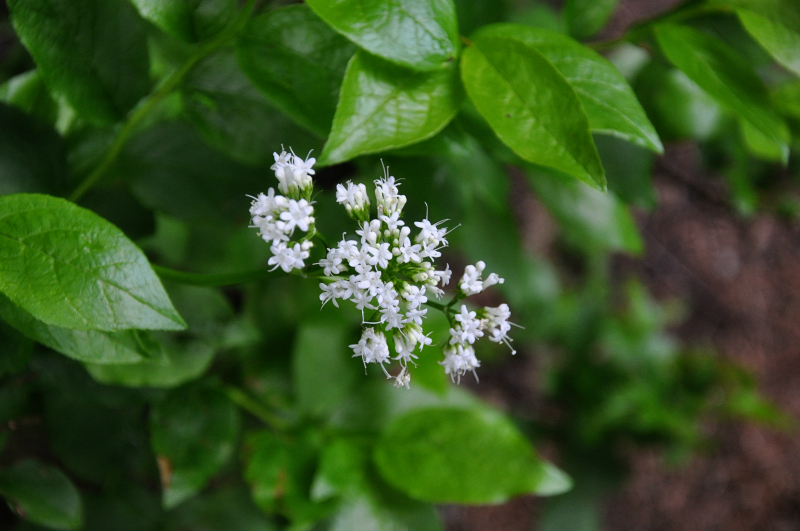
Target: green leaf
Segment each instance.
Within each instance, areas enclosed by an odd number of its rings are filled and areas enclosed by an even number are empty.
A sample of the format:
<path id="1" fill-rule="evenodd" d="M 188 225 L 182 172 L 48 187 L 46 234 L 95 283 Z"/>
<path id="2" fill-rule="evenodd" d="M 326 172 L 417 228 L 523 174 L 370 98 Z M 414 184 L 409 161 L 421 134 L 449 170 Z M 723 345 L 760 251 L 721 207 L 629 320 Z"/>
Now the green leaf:
<path id="1" fill-rule="evenodd" d="M 692 80 L 722 105 L 736 113 L 778 144 L 785 145 L 789 143 L 789 132 L 786 125 L 771 107 L 766 87 L 751 67 L 734 52 L 720 41 L 689 27 L 665 24 L 657 26 L 656 34 L 660 47 L 669 60 Z"/>
<path id="2" fill-rule="evenodd" d="M 413 411 L 394 420 L 382 434 L 374 453 L 374 459 L 382 476 L 392 485 L 414 498 L 435 503 L 468 503 L 473 504 L 500 503 L 516 495 L 538 492 L 539 486 L 550 487 L 550 481 L 543 483 L 545 476 L 543 462 L 539 460 L 530 444 L 506 418 L 489 410 L 468 409 L 432 408 Z"/>
<path id="3" fill-rule="evenodd" d="M 455 8 L 451 0 L 406 0 L 402 2 L 387 2 L 380 0 L 310 0 L 306 3 L 329 25 L 368 52 L 398 64 L 421 70 L 432 70 L 455 58 L 458 45 L 458 32 Z"/>
<path id="4" fill-rule="evenodd" d="M 302 410 L 313 415 L 325 415 L 333 411 L 348 397 L 358 371 L 358 364 L 352 358 L 352 352 L 347 347 L 347 328 L 342 322 L 324 323 L 308 323 L 302 325 L 298 330 L 292 355 L 295 395 Z"/>
<path id="5" fill-rule="evenodd" d="M 578 39 L 585 39 L 592 36 L 604 27 L 610 18 L 617 6 L 618 0 L 567 0 L 564 7 L 564 14 L 570 35 Z"/>
<path id="6" fill-rule="evenodd" d="M 0 87 L 0 99 L 49 124 L 55 123 L 58 113 L 58 104 L 54 101 L 37 70 L 31 70 L 11 78 Z"/>
<path id="7" fill-rule="evenodd" d="M 8 0 L 14 26 L 23 43 L 30 52 L 48 86 L 63 96 L 85 119 L 101 123 L 110 123 L 120 120 L 150 89 L 149 64 L 144 25 L 133 7 L 126 0 Z"/>
<path id="8" fill-rule="evenodd" d="M 184 322 L 175 310 L 143 253 L 115 227 L 95 214 L 62 199 L 38 194 L 17 194 L 0 198 L 0 288 L 12 301 L 37 319 L 56 326 L 81 330 L 119 331 L 132 328 L 174 330 L 186 328 Z"/>
<path id="9" fill-rule="evenodd" d="M 375 499 L 371 496 L 365 495 L 349 498 L 343 502 L 330 524 L 329 531 L 440 531 L 442 527 L 433 506 L 403 499 Z"/>
<path id="10" fill-rule="evenodd" d="M 498 24 L 481 29 L 477 37 L 487 35 L 503 36 L 515 39 L 534 48 L 546 58 L 567 80 L 579 97 L 588 118 L 592 132 L 615 135 L 659 153 L 663 153 L 663 147 L 655 130 L 624 77 L 612 63 L 591 49 L 566 36 L 554 31 L 515 24 Z"/>
<path id="11" fill-rule="evenodd" d="M 462 95 L 455 63 L 431 73 L 417 73 L 391 64 L 360 51 L 350 59 L 342 86 L 330 135 L 320 157 L 320 164 L 331 164 L 351 159 L 359 155 L 378 152 L 402 147 L 430 138 L 445 127 L 456 114 L 461 101 Z"/>
<path id="12" fill-rule="evenodd" d="M 624 251 L 634 254 L 643 252 L 643 244 L 634 220 L 628 209 L 611 194 L 603 194 L 591 188 L 557 173 L 541 169 L 529 168 L 529 180 L 537 195 L 561 225 L 565 239 L 580 250 L 590 254 L 611 251 Z"/>
<path id="13" fill-rule="evenodd" d="M 197 42 L 213 36 L 218 33 L 235 18 L 237 11 L 237 0 L 131 0 L 141 15 L 169 34 L 189 42 Z"/>
<path id="14" fill-rule="evenodd" d="M 565 493 L 571 490 L 573 485 L 573 481 L 567 474 L 548 462 L 543 462 L 544 471 L 544 475 L 537 489 L 536 493 L 541 496 L 553 496 Z"/>
<path id="15" fill-rule="evenodd" d="M 656 194 L 652 181 L 652 172 L 654 157 L 653 153 L 635 145 L 614 137 L 597 135 L 594 140 L 607 176 L 609 190 L 627 204 L 651 210 L 656 206 Z"/>
<path id="16" fill-rule="evenodd" d="M 212 476 L 232 457 L 240 425 L 238 410 L 219 390 L 208 387 L 197 386 L 173 390 L 152 409 L 150 419 L 151 444 L 159 463 L 163 492 L 163 506 L 170 509 L 200 491 Z"/>
<path id="17" fill-rule="evenodd" d="M 251 20 L 240 34 L 237 44 L 237 56 L 242 69 L 256 86 L 285 113 L 311 131 L 325 137 L 330 130 L 346 66 L 356 49 L 349 41 L 331 29 L 305 5 L 293 5 L 266 12 Z"/>
<path id="18" fill-rule="evenodd" d="M 708 0 L 709 6 L 720 6 L 728 8 L 743 8 L 758 14 L 775 22 L 779 23 L 796 32 L 800 33 L 800 10 L 797 9 L 797 5 L 795 0 Z"/>
<path id="19" fill-rule="evenodd" d="M 66 155 L 63 141 L 51 126 L 17 109 L 0 103 L 0 177 L 0 195 L 14 194 L 23 192 L 56 193 L 62 192 L 65 188 L 68 173 Z"/>
<path id="20" fill-rule="evenodd" d="M 787 163 L 789 155 L 789 145 L 776 143 L 772 138 L 766 136 L 757 129 L 749 122 L 745 120 L 739 120 L 743 140 L 746 147 L 750 153 L 757 157 L 767 161 Z"/>
<path id="21" fill-rule="evenodd" d="M 782 65 L 800 77 L 800 33 L 791 30 L 782 24 L 769 19 L 751 11 L 739 9 L 737 14 L 744 28 Z"/>
<path id="22" fill-rule="evenodd" d="M 187 501 L 168 513 L 165 518 L 165 531 L 276 531 L 277 527 L 261 513 L 251 500 L 248 492 L 242 487 L 226 487 L 201 495 Z"/>
<path id="23" fill-rule="evenodd" d="M 464 51 L 461 61 L 461 72 L 466 90 L 479 112 L 489 123 L 500 138 L 520 156 L 524 159 L 561 170 L 599 189 L 605 189 L 605 175 L 589 131 L 589 122 L 578 96 L 569 83 L 544 56 L 529 46 L 511 38 L 487 35 L 478 39 Z"/>
<path id="24" fill-rule="evenodd" d="M 107 332 L 92 330 L 83 331 L 63 328 L 43 323 L 12 303 L 5 295 L 0 294 L 0 317 L 27 337 L 78 361 L 102 364 L 127 363 L 138 362 L 159 352 L 158 345 L 143 332 L 131 330 L 119 332 Z"/>
<path id="25" fill-rule="evenodd" d="M 258 91 L 238 66 L 234 50 L 228 49 L 209 56 L 200 62 L 187 74 L 182 87 L 185 114 L 208 143 L 217 148 L 224 154 L 251 165 L 263 165 L 272 163 L 274 153 L 283 143 L 287 148 L 291 146 L 299 153 L 304 153 L 308 150 L 319 146 L 320 141 L 296 126 Z M 169 144 L 175 144 L 181 142 L 177 138 Z"/>
<path id="26" fill-rule="evenodd" d="M 79 529 L 82 524 L 82 510 L 79 492 L 68 478 L 59 470 L 32 460 L 25 460 L 0 471 L 0 495 L 6 498 L 13 510 L 18 514 L 31 522 L 58 529 Z"/>

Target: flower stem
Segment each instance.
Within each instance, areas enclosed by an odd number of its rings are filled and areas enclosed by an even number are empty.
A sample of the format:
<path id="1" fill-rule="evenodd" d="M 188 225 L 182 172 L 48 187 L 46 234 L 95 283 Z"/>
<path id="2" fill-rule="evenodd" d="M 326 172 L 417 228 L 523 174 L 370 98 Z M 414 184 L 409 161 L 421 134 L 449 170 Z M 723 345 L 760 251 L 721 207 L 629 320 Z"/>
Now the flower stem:
<path id="1" fill-rule="evenodd" d="M 261 420 L 266 424 L 277 431 L 286 431 L 290 426 L 289 422 L 277 415 L 265 405 L 240 388 L 230 385 L 225 385 L 222 390 L 232 402 Z"/>

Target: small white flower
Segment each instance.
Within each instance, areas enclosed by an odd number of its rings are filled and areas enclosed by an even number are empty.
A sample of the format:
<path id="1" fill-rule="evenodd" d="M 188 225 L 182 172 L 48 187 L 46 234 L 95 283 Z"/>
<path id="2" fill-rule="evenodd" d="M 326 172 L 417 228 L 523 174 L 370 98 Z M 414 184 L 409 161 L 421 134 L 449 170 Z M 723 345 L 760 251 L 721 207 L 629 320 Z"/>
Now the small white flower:
<path id="1" fill-rule="evenodd" d="M 460 314 L 453 316 L 458 323 L 455 327 L 450 329 L 451 339 L 449 344 L 454 344 L 459 343 L 463 344 L 467 343 L 472 344 L 478 339 L 484 335 L 482 329 L 482 324 L 480 320 L 476 318 L 476 312 L 467 310 L 466 305 L 462 305 Z"/>
<path id="2" fill-rule="evenodd" d="M 281 213 L 280 218 L 284 223 L 284 231 L 291 235 L 296 227 L 304 232 L 308 232 L 310 224 L 314 224 L 313 208 L 309 202 L 304 199 L 298 201 L 291 199 L 288 203 L 288 210 Z"/>
<path id="3" fill-rule="evenodd" d="M 325 276 L 337 275 L 343 271 L 345 267 L 342 263 L 341 251 L 337 248 L 333 248 L 328 250 L 327 256 L 319 261 L 316 265 L 323 267 L 323 272 Z"/>
<path id="4" fill-rule="evenodd" d="M 407 367 L 403 367 L 401 371 L 397 376 L 393 385 L 396 388 L 405 387 L 406 389 L 410 389 L 410 383 L 411 377 L 407 370 Z"/>

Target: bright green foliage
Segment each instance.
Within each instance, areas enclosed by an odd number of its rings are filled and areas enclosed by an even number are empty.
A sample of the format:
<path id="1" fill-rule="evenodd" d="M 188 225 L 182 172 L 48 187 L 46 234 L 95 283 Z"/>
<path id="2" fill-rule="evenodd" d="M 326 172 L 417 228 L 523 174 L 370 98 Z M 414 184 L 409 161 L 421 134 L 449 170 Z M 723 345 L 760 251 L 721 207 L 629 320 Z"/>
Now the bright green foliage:
<path id="1" fill-rule="evenodd" d="M 528 443 L 507 419 L 487 411 L 442 408 L 438 409 L 422 409 L 397 418 L 386 430 L 376 448 L 374 458 L 381 472 L 390 484 L 405 491 L 413 498 L 440 503 L 499 503 L 519 494 L 536 492 L 541 484 L 552 491 L 552 483 L 543 481 L 545 474 L 543 464 L 535 455 Z"/>
<path id="2" fill-rule="evenodd" d="M 564 14 L 569 32 L 574 38 L 584 39 L 590 37 L 603 28 L 613 13 L 617 6 L 619 0 L 566 0 L 564 8 Z"/>
<path id="3" fill-rule="evenodd" d="M 163 503 L 166 508 L 172 508 L 200 491 L 211 477 L 234 455 L 240 423 L 238 410 L 219 390 L 209 387 L 192 386 L 178 389 L 168 394 L 163 401 L 157 403 L 150 416 L 150 427 L 152 446 L 158 460 L 163 492 Z"/>
<path id="4" fill-rule="evenodd" d="M 380 0 L 312 0 L 307 3 L 325 22 L 368 52 L 404 66 L 420 70 L 431 70 L 439 68 L 446 62 L 454 60 L 458 46 L 455 8 L 451 0 L 412 0 L 401 2 L 387 2 Z"/>
<path id="5" fill-rule="evenodd" d="M 25 460 L 11 467 L 0 470 L 0 495 L 8 499 L 15 511 L 32 522 L 58 529 L 80 529 L 82 522 L 82 512 L 80 495 L 70 480 L 59 470 L 32 460 Z"/>
<path id="6" fill-rule="evenodd" d="M 221 31 L 236 16 L 236 0 L 131 0 L 143 17 L 149 20 L 166 32 L 174 36 L 190 42 L 201 41 L 213 36 Z"/>
<path id="7" fill-rule="evenodd" d="M 800 34 L 792 31 L 781 23 L 773 21 L 756 13 L 746 10 L 737 10 L 738 16 L 746 30 L 782 65 L 800 77 Z"/>
<path id="8" fill-rule="evenodd" d="M 347 63 L 355 52 L 355 47 L 321 20 L 306 5 L 293 5 L 267 12 L 252 19 L 241 34 L 237 43 L 237 52 L 241 66 L 256 86 L 260 89 L 280 108 L 299 123 L 315 133 L 325 137 L 330 129 Z"/>
<path id="9" fill-rule="evenodd" d="M 575 91 L 560 72 L 541 54 L 529 46 L 515 39 L 491 35 L 480 37 L 464 51 L 461 63 L 462 76 L 466 90 L 478 110 L 504 142 L 524 159 L 561 170 L 600 189 L 605 189 L 605 175 L 589 131 L 588 119 Z"/>
<path id="10" fill-rule="evenodd" d="M 770 105 L 766 88 L 755 72 L 735 52 L 719 41 L 698 31 L 688 27 L 675 25 L 662 25 L 657 27 L 656 32 L 659 44 L 669 60 L 722 105 L 727 107 L 744 118 L 765 135 L 781 146 L 788 158 L 789 130 Z"/>
<path id="11" fill-rule="evenodd" d="M 10 0 L 9 4 L 15 29 L 30 52 L 47 84 L 64 97 L 86 119 L 101 123 L 112 123 L 122 118 L 149 91 L 150 83 L 148 74 L 149 64 L 146 46 L 144 25 L 133 7 L 125 0 Z"/>
<path id="12" fill-rule="evenodd" d="M 350 61 L 344 78 L 330 135 L 321 155 L 320 162 L 326 164 L 341 162 L 359 155 L 403 147 L 429 138 L 444 128 L 456 114 L 462 95 L 455 64 L 451 64 L 433 72 L 419 73 L 397 66 L 359 51 Z"/>
<path id="13" fill-rule="evenodd" d="M 0 99 L 48 123 L 54 123 L 58 114 L 58 106 L 50 94 L 37 70 L 31 70 L 10 79 L 0 87 Z"/>
<path id="14" fill-rule="evenodd" d="M 133 328 L 177 330 L 185 327 L 143 254 L 115 227 L 98 216 L 61 199 L 34 193 L 0 197 L 0 289 L 15 303 L 45 323 L 74 329 L 115 331 Z"/>

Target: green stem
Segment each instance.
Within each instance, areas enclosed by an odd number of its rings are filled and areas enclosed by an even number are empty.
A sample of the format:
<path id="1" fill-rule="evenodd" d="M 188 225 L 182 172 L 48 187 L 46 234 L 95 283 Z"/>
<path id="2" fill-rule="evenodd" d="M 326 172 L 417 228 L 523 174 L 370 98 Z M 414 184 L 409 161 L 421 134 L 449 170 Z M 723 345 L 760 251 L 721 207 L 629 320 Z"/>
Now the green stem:
<path id="1" fill-rule="evenodd" d="M 253 282 L 277 277 L 285 275 L 284 271 L 262 269 L 240 272 L 231 273 L 209 274 L 193 273 L 180 271 L 156 265 L 152 265 L 153 270 L 163 279 L 168 280 L 182 284 L 198 286 L 215 287 L 220 287 Z"/>
<path id="2" fill-rule="evenodd" d="M 214 39 L 203 45 L 180 67 L 169 75 L 152 93 L 143 99 L 137 107 L 132 110 L 127 119 L 119 129 L 109 149 L 95 168 L 76 188 L 68 197 L 69 201 L 76 202 L 93 186 L 99 181 L 114 164 L 130 136 L 142 121 L 163 99 L 174 91 L 180 84 L 185 76 L 196 63 L 225 45 L 235 36 L 248 20 L 255 4 L 255 0 L 248 0 L 236 21 L 229 26 Z"/>
<path id="3" fill-rule="evenodd" d="M 230 400 L 242 408 L 261 420 L 266 424 L 277 431 L 286 431 L 290 426 L 289 422 L 277 415 L 265 405 L 251 396 L 250 394 L 235 386 L 227 385 L 222 388 Z"/>

